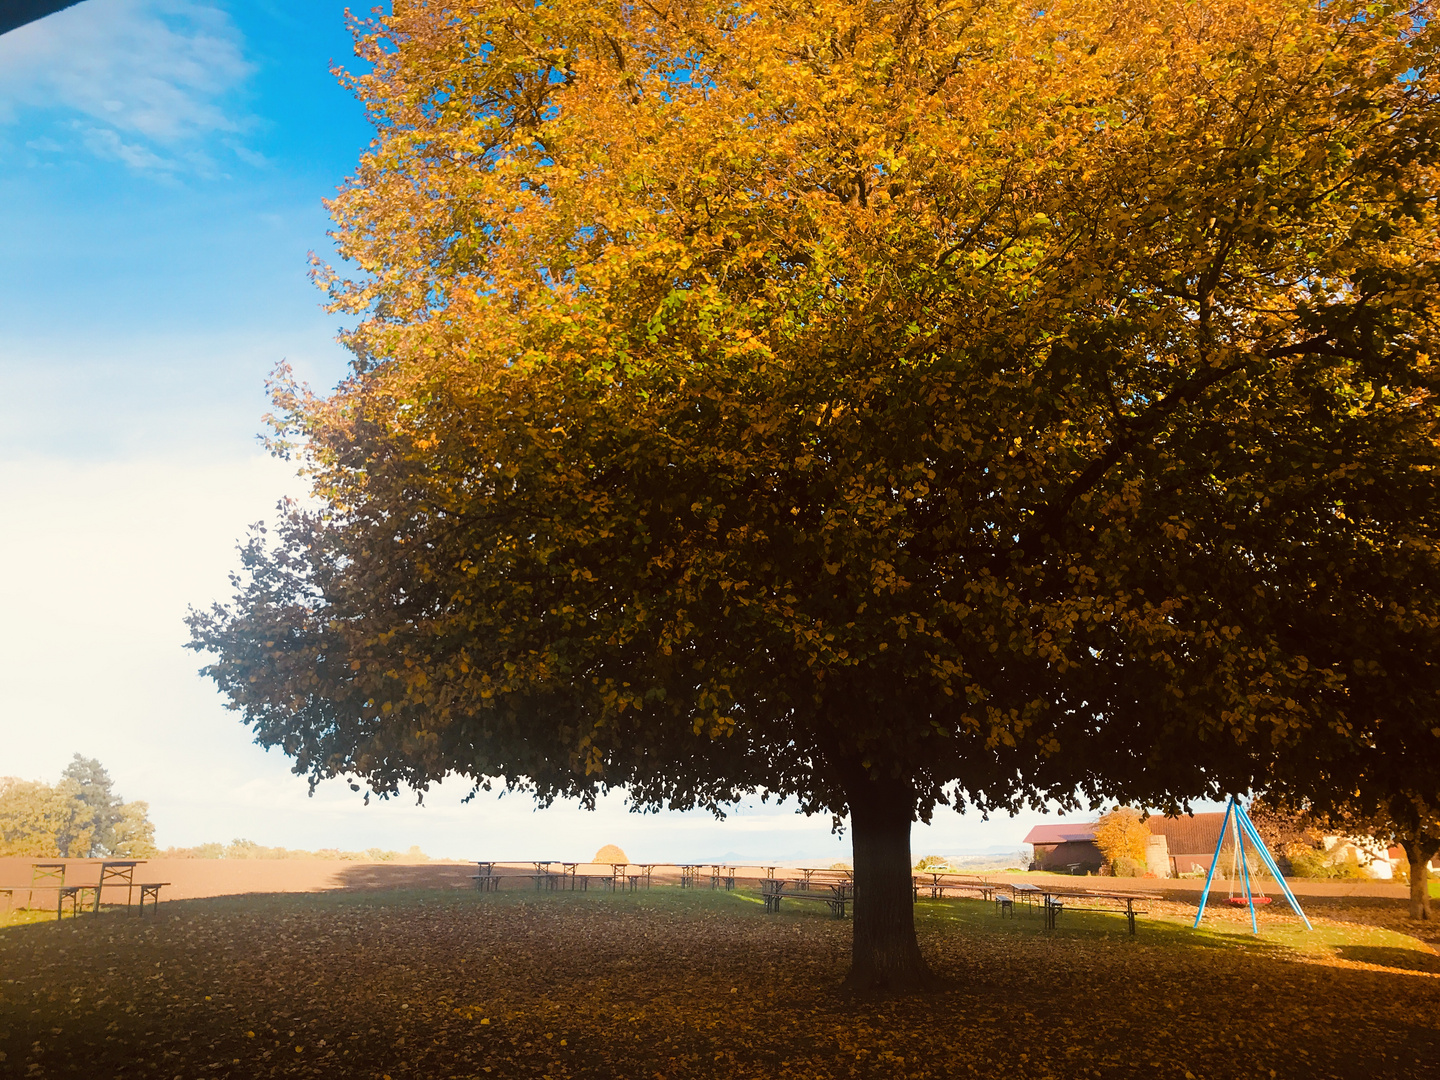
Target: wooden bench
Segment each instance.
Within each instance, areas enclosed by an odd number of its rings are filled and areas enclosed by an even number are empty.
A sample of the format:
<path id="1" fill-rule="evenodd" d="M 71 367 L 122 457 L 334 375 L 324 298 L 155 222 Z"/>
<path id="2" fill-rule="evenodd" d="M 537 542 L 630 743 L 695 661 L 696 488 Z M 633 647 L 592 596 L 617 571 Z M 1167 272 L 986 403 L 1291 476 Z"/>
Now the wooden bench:
<path id="1" fill-rule="evenodd" d="M 63 918 L 63 910 L 65 903 L 69 901 L 72 911 L 72 917 L 77 917 L 82 908 L 90 906 L 94 901 L 92 897 L 86 897 L 86 892 L 98 895 L 98 887 L 93 885 L 58 885 L 57 890 L 57 921 Z"/>
<path id="2" fill-rule="evenodd" d="M 156 883 L 139 883 L 135 886 L 139 889 L 139 895 L 138 916 L 143 917 L 147 896 L 151 901 L 152 913 L 158 913 L 158 907 L 160 890 L 172 883 L 166 882 L 158 882 Z"/>
<path id="3" fill-rule="evenodd" d="M 92 914 L 98 913 L 98 903 L 95 898 L 99 895 L 100 885 L 63 885 L 54 887 L 57 891 L 57 920 L 62 919 L 67 901 L 71 909 L 72 917 L 77 917 L 81 911 L 88 909 Z M 137 915 L 143 917 L 147 898 L 153 911 L 158 909 L 161 889 L 171 884 L 170 882 L 132 883 L 126 882 L 139 890 L 139 902 L 137 906 Z"/>
<path id="4" fill-rule="evenodd" d="M 819 891 L 805 891 L 798 889 L 786 890 L 786 886 L 793 883 L 778 879 L 761 879 L 761 892 L 766 913 L 778 913 L 782 902 L 786 900 L 819 902 L 827 905 L 832 915 L 837 918 L 844 918 L 847 906 L 853 899 L 853 886 L 836 885 L 827 893 Z"/>
<path id="5" fill-rule="evenodd" d="M 587 891 L 591 881 L 614 890 L 616 879 L 612 874 L 597 874 L 593 875 L 549 873 L 482 874 L 469 876 L 479 892 L 499 891 L 502 881 L 516 880 L 533 881 L 537 890 L 560 891 L 568 881 L 570 891 Z M 645 875 L 630 875 L 630 888 L 634 890 Z"/>

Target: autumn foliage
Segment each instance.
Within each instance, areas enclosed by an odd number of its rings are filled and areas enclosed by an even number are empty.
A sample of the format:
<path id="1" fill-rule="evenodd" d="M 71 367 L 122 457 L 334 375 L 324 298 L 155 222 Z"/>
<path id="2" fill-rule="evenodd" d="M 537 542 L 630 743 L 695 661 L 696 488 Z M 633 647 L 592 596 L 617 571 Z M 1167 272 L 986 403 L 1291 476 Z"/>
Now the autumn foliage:
<path id="1" fill-rule="evenodd" d="M 924 977 L 910 916 L 909 825 L 943 805 L 1000 808 L 1079 793 L 1155 803 L 1249 787 L 1264 754 L 1343 714 L 1346 671 L 1337 656 L 1316 663 L 1279 622 L 1275 564 L 1337 517 L 1323 487 L 1270 492 L 1278 480 L 1380 468 L 1374 431 L 1432 456 L 1435 307 L 1433 24 L 1406 10 L 1268 0 L 1189 6 L 1081 1 L 1054 6 L 842 0 L 651 4 L 474 2 L 458 7 L 407 4 L 357 30 L 364 67 L 350 79 L 379 135 L 331 209 L 352 276 L 319 267 L 336 309 L 356 314 L 354 375 L 327 398 L 281 382 L 278 446 L 301 451 L 322 510 L 294 513 L 248 546 L 234 603 L 193 617 L 194 645 L 216 655 L 208 670 L 265 744 L 281 746 L 312 779 L 348 773 L 384 793 L 458 773 L 532 788 L 543 801 L 625 785 L 637 806 L 712 807 L 758 788 L 849 819 L 855 845 L 857 982 L 910 986 Z"/>
<path id="2" fill-rule="evenodd" d="M 111 857 L 116 858 L 145 858 L 155 855 L 154 828 L 148 817 L 149 804 L 140 800 L 125 801 L 114 792 L 111 777 L 99 761 L 76 754 L 55 785 L 0 776 L 0 857 L 63 858 Z"/>
<path id="3" fill-rule="evenodd" d="M 1095 833 L 1095 843 L 1113 869 L 1122 859 L 1138 865 L 1143 873 L 1146 865 L 1146 846 L 1151 834 L 1140 812 L 1130 807 L 1120 806 L 1099 817 Z"/>

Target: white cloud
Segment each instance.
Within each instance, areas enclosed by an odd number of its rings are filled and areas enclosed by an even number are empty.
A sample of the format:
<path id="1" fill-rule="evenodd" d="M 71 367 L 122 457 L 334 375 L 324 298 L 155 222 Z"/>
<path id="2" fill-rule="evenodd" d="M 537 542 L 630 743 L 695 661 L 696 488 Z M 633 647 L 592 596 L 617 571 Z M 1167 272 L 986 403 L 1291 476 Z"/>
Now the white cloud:
<path id="1" fill-rule="evenodd" d="M 46 109 L 64 114 L 55 129 L 79 132 L 78 145 L 101 157 L 119 161 L 138 171 L 172 174 L 182 168 L 206 172 L 204 155 L 175 153 L 217 134 L 232 136 L 245 127 L 248 117 L 229 100 L 254 70 L 243 54 L 243 37 L 225 12 L 194 0 L 90 0 L 0 37 L 0 122 L 14 122 L 27 113 Z"/>
<path id="2" fill-rule="evenodd" d="M 171 172 L 180 164 L 173 159 L 161 157 L 142 144 L 125 142 L 118 132 L 113 129 L 89 126 L 80 128 L 82 143 L 95 155 L 104 159 L 117 160 L 136 170 L 144 171 Z"/>

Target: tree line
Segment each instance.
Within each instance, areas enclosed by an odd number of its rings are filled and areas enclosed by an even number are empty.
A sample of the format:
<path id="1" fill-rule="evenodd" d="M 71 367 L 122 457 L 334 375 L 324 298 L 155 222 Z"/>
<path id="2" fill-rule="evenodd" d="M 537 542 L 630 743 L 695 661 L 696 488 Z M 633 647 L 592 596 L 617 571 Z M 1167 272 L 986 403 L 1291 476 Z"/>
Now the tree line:
<path id="1" fill-rule="evenodd" d="M 126 801 L 114 791 L 112 779 L 99 761 L 76 753 L 56 784 L 0 777 L 0 857 L 55 858 L 148 858 L 157 855 L 154 827 L 148 817 L 149 803 L 139 800 Z"/>
<path id="2" fill-rule="evenodd" d="M 1430 4 L 1225 0 L 1217 5 L 820 0 L 473 2 L 458 9 L 412 5 L 356 25 L 358 69 L 346 77 L 376 125 L 376 141 L 330 207 L 347 272 L 315 265 L 334 309 L 355 316 L 352 374 L 328 395 L 276 378 L 275 451 L 301 456 L 317 509 L 292 506 L 244 545 L 233 600 L 191 615 L 192 647 L 261 743 L 282 748 L 312 783 L 338 775 L 385 797 L 456 773 L 552 799 L 626 788 L 636 808 L 723 808 L 750 790 L 791 797 L 851 830 L 857 889 L 852 981 L 899 988 L 927 981 L 911 915 L 909 828 L 944 807 L 984 812 L 1115 799 L 1174 811 L 1193 799 L 1253 790 L 1313 812 L 1387 821 L 1411 858 L 1414 914 L 1429 916 L 1423 865 L 1440 845 L 1437 345 L 1437 32 Z"/>

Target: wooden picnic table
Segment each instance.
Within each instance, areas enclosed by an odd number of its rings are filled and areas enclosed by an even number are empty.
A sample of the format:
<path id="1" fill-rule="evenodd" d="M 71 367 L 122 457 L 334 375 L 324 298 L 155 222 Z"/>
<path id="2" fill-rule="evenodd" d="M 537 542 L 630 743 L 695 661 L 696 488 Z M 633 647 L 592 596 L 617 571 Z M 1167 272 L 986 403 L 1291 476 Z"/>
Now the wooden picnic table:
<path id="1" fill-rule="evenodd" d="M 832 882 L 826 890 L 793 889 L 786 892 L 786 886 L 801 883 L 777 878 L 760 879 L 762 899 L 766 913 L 778 913 L 783 900 L 814 901 L 825 903 L 836 918 L 844 918 L 846 906 L 854 901 L 854 885 L 848 882 Z"/>
<path id="2" fill-rule="evenodd" d="M 1124 904 L 1123 913 L 1126 917 L 1130 936 L 1136 935 L 1136 916 L 1144 912 L 1137 911 L 1135 905 L 1140 902 L 1148 903 L 1160 899 L 1159 894 L 1128 891 L 1087 889 L 1062 886 L 1043 887 L 1046 928 L 1054 929 L 1059 915 L 1068 907 L 1072 910 L 1101 911 L 1121 913 L 1118 909 L 1107 907 L 1082 907 L 1067 904 L 1066 899 L 1071 898 L 1083 901 L 1112 900 Z"/>
<path id="3" fill-rule="evenodd" d="M 1004 915 L 1008 904 L 1012 915 L 1014 902 L 1019 901 L 1029 906 L 1034 906 L 1044 894 L 1040 887 L 1024 882 L 1007 883 L 1005 887 L 1009 889 L 1011 895 L 1009 899 L 1003 898 L 998 890 L 995 894 L 995 901 L 1001 915 Z"/>
<path id="4" fill-rule="evenodd" d="M 26 907 L 33 907 L 33 893 L 35 889 L 63 888 L 66 870 L 66 862 L 35 862 L 31 864 L 32 874 L 30 889 L 27 895 Z M 59 907 L 57 901 L 57 920 L 59 917 Z M 48 881 L 54 881 L 55 885 L 47 885 Z"/>
<path id="5" fill-rule="evenodd" d="M 932 899 L 943 898 L 946 889 L 961 890 L 969 892 L 978 892 L 984 901 L 990 901 L 997 889 L 1004 886 L 970 875 L 964 875 L 947 871 L 923 871 L 912 876 L 915 898 L 919 900 L 919 890 L 928 887 Z M 922 880 L 928 877 L 929 881 Z"/>
<path id="6" fill-rule="evenodd" d="M 113 886 L 124 885 L 127 890 L 127 907 L 132 903 L 134 886 L 134 867 L 144 864 L 145 860 L 102 860 L 100 867 L 100 877 L 95 890 L 94 911 L 99 912 L 103 888 L 108 884 Z"/>
<path id="7" fill-rule="evenodd" d="M 138 914 L 144 916 L 145 900 L 150 899 L 153 908 L 158 907 L 159 893 L 170 882 L 135 882 L 135 867 L 144 865 L 147 860 L 129 859 L 100 859 L 98 863 L 98 877 L 94 883 L 66 882 L 67 862 L 32 862 L 32 877 L 27 894 L 27 907 L 33 907 L 34 892 L 55 888 L 57 920 L 62 918 L 67 901 L 74 915 L 87 908 L 93 913 L 99 913 L 105 887 L 126 887 L 126 907 L 134 906 L 135 889 L 141 890 Z"/>
<path id="8" fill-rule="evenodd" d="M 698 875 L 704 864 L 679 864 L 679 868 L 681 872 L 681 881 L 680 883 L 682 888 L 690 888 L 695 887 L 698 879 Z"/>
<path id="9" fill-rule="evenodd" d="M 497 872 L 498 863 L 491 861 L 477 861 L 478 874 L 472 876 L 478 892 L 498 891 L 504 880 L 522 880 L 533 883 L 536 890 L 558 891 L 567 887 L 571 891 L 588 891 L 589 884 L 593 881 L 614 888 L 616 881 L 616 874 L 578 874 L 578 863 L 550 861 L 532 861 L 530 865 L 540 867 L 534 872 Z M 561 872 L 547 869 L 558 862 L 561 867 Z"/>
<path id="10" fill-rule="evenodd" d="M 499 885 L 499 876 L 495 874 L 495 863 L 491 861 L 477 861 L 478 874 L 471 876 L 475 883 L 477 891 L 484 892 L 497 890 Z"/>
<path id="11" fill-rule="evenodd" d="M 850 871 L 831 868 L 797 867 L 796 869 L 802 876 L 799 886 L 800 890 L 808 890 L 816 875 L 836 875 L 832 878 L 822 877 L 816 884 L 831 884 L 835 882 L 849 882 L 854 879 Z"/>

